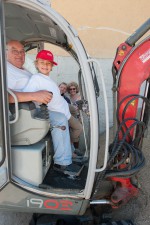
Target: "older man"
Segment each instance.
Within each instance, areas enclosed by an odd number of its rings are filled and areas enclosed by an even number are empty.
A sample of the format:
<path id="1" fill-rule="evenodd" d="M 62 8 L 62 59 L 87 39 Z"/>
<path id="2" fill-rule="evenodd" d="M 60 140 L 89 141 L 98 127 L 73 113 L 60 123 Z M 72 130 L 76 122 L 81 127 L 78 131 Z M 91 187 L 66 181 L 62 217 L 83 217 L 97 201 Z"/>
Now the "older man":
<path id="1" fill-rule="evenodd" d="M 28 82 L 32 75 L 30 72 L 23 68 L 23 67 L 25 60 L 25 54 L 24 47 L 20 42 L 15 40 L 12 40 L 7 43 L 7 71 L 8 87 L 17 93 L 17 98 L 18 96 L 19 101 L 29 101 L 29 100 L 41 102 L 44 100 L 40 100 L 36 98 L 36 94 L 39 94 L 39 92 L 24 93 L 21 93 Z M 70 140 L 69 130 L 68 125 L 68 121 L 64 114 L 57 112 L 52 112 L 50 113 L 51 119 L 51 125 L 54 126 L 62 126 L 62 125 L 66 126 L 66 130 L 62 130 L 57 128 L 52 130 L 52 133 L 51 131 L 54 147 L 54 162 L 57 166 L 56 170 L 68 175 L 78 175 L 78 174 L 80 170 L 82 168 L 74 164 L 72 164 L 72 154 Z M 43 103 L 47 103 L 51 100 L 52 96 L 49 96 L 46 100 L 46 97 L 44 97 L 40 97 L 45 99 Z M 44 96 L 46 92 L 42 91 L 44 92 L 42 92 Z"/>

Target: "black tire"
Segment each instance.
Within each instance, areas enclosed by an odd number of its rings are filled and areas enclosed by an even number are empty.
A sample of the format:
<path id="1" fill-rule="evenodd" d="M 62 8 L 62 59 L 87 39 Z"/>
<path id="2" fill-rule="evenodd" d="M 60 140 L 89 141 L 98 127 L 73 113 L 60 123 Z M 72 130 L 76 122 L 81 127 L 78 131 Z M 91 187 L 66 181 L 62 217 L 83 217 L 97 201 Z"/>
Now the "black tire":
<path id="1" fill-rule="evenodd" d="M 29 225 L 36 225 L 36 217 L 37 219 L 36 214 L 33 214 L 33 215 L 30 222 L 29 221 Z"/>
<path id="2" fill-rule="evenodd" d="M 80 222 L 76 216 L 57 215 L 45 214 L 33 214 L 32 218 L 29 224 L 30 225 L 80 225 Z"/>
<path id="3" fill-rule="evenodd" d="M 122 220 L 118 221 L 110 222 L 104 223 L 99 224 L 101 225 L 136 225 L 133 221 L 129 220 Z"/>

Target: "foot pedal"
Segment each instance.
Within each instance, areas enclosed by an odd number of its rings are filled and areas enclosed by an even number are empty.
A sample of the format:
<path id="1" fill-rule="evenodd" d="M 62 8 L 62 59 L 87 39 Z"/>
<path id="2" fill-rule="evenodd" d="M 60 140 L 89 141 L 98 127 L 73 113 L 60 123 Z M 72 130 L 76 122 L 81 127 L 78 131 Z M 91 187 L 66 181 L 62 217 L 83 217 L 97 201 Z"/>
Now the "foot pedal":
<path id="1" fill-rule="evenodd" d="M 68 178 L 72 179 L 76 179 L 79 175 L 80 176 L 81 173 L 84 167 L 84 165 L 80 166 L 81 167 L 77 166 L 79 167 L 77 171 L 76 170 L 76 174 L 72 175 L 68 175 Z"/>
<path id="2" fill-rule="evenodd" d="M 73 177 L 79 176 L 84 166 L 85 165 L 80 166 L 73 163 L 67 166 L 64 166 L 56 164 L 54 164 L 53 168 L 54 170 L 64 174 L 65 175 L 67 175 Z"/>

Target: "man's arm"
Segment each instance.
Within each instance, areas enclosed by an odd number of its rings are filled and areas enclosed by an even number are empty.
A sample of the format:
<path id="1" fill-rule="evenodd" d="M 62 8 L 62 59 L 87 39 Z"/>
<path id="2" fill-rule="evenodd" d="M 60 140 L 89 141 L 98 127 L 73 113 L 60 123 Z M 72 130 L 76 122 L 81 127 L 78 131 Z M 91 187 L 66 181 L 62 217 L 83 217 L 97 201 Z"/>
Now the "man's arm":
<path id="1" fill-rule="evenodd" d="M 53 96 L 53 94 L 47 91 L 43 90 L 42 91 L 32 92 L 19 92 L 13 91 L 16 96 L 18 100 L 18 102 L 36 101 L 37 102 L 47 104 L 50 102 Z M 14 103 L 14 100 L 13 95 L 12 97 L 9 93 L 9 101 L 10 103 Z"/>

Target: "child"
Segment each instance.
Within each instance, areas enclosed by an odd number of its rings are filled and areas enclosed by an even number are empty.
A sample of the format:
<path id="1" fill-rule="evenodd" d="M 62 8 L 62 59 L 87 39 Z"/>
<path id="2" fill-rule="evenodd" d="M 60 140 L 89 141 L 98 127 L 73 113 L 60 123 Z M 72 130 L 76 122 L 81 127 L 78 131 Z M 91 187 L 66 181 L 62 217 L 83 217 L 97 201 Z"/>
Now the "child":
<path id="1" fill-rule="evenodd" d="M 48 105 L 48 109 L 51 111 L 59 112 L 64 114 L 69 121 L 71 115 L 69 110 L 68 105 L 64 99 L 60 94 L 60 91 L 57 85 L 49 76 L 52 69 L 54 65 L 57 66 L 57 64 L 58 63 L 54 62 L 53 54 L 49 51 L 45 50 L 42 50 L 37 54 L 35 64 L 36 67 L 39 72 L 31 77 L 31 78 L 24 90 L 28 91 L 43 90 L 47 90 L 53 93 L 53 97 L 51 101 Z"/>
<path id="2" fill-rule="evenodd" d="M 54 61 L 54 59 L 53 54 L 49 51 L 45 50 L 42 50 L 37 54 L 36 58 L 35 65 L 39 72 L 31 77 L 27 85 L 24 89 L 25 92 L 32 92 L 40 90 L 45 90 L 49 91 L 53 93 L 53 97 L 51 101 L 48 103 L 48 107 L 50 116 L 50 124 L 53 126 L 60 126 L 65 125 L 66 127 L 66 131 L 56 128 L 51 131 L 53 141 L 54 149 L 54 169 L 68 175 L 75 175 L 80 171 L 80 167 L 76 165 L 71 163 L 72 159 L 72 153 L 71 148 L 69 131 L 68 122 L 71 116 L 69 109 L 68 104 L 64 98 L 60 95 L 60 91 L 57 85 L 49 76 L 51 70 L 52 70 L 53 66 L 58 64 Z M 61 120 L 59 124 L 59 117 L 64 118 L 64 121 Z"/>

